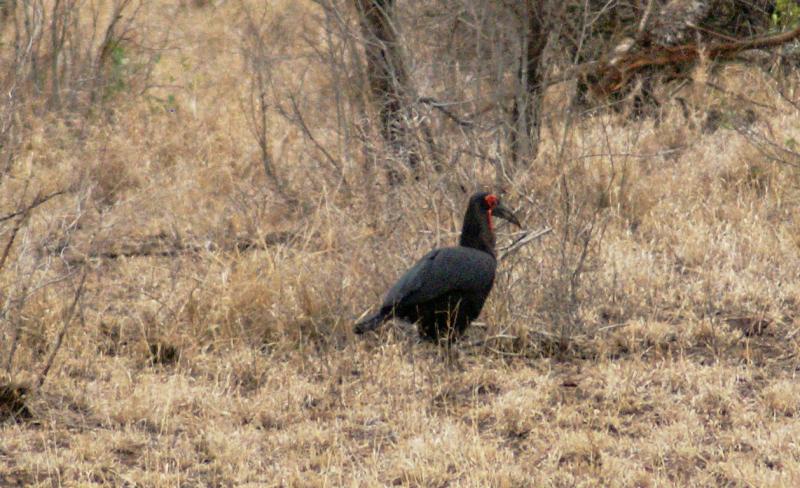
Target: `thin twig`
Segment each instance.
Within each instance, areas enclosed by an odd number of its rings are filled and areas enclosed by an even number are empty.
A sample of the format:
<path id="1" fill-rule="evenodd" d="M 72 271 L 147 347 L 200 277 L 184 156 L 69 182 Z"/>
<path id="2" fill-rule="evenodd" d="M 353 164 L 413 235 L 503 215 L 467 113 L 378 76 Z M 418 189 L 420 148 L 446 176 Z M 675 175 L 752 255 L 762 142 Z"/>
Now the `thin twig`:
<path id="1" fill-rule="evenodd" d="M 332 156 L 328 150 L 318 141 L 309 128 L 298 105 L 297 101 L 293 94 L 289 94 L 288 98 L 290 100 L 294 117 L 292 117 L 279 105 L 276 106 L 277 112 L 287 120 L 296 124 L 302 131 L 306 137 L 325 157 L 328 161 L 337 171 L 342 178 L 344 177 L 343 171 L 338 160 Z"/>
<path id="2" fill-rule="evenodd" d="M 637 31 L 636 38 L 637 42 L 641 42 L 645 35 L 652 13 L 654 0 L 648 0 L 648 1 L 641 19 L 638 26 Z"/>
<path id="3" fill-rule="evenodd" d="M 12 369 L 14 358 L 18 347 L 21 327 L 18 318 L 15 317 L 15 319 L 11 328 L 11 337 L 5 365 L 6 372 L 10 374 Z M 11 306 L 14 305 L 14 310 L 14 314 L 17 316 L 25 301 L 30 285 L 30 281 L 24 281 L 21 294 L 22 298 L 15 303 L 15 306 L 9 298 L 7 303 Z"/>
<path id="4" fill-rule="evenodd" d="M 735 92 L 726 89 L 714 83 L 709 81 L 705 81 L 704 84 L 709 87 L 722 93 L 733 97 L 747 103 L 757 106 L 769 109 L 773 111 L 778 111 L 777 107 L 755 101 L 745 96 Z"/>
<path id="5" fill-rule="evenodd" d="M 740 134 L 755 148 L 763 155 L 776 162 L 784 164 L 796 168 L 800 167 L 800 163 L 785 160 L 777 154 L 771 154 L 767 150 L 765 146 L 769 147 L 774 151 L 778 151 L 791 156 L 796 160 L 800 162 L 800 153 L 775 143 L 752 129 L 745 127 L 735 126 L 734 130 Z"/>
<path id="6" fill-rule="evenodd" d="M 27 212 L 26 212 L 16 220 L 10 236 L 3 250 L 3 254 L 0 257 L 0 270 L 3 268 L 10 253 L 10 250 L 15 240 L 16 236 L 27 216 Z"/>
<path id="7" fill-rule="evenodd" d="M 2 256 L 0 256 L 0 271 L 4 267 L 14 242 L 18 233 L 25 221 L 28 217 L 32 208 L 34 208 L 39 197 L 34 199 L 34 204 L 27 206 L 24 208 L 13 213 L 3 217 L 0 222 L 16 217 L 17 217 L 10 236 L 3 250 Z M 17 208 L 20 208 L 27 194 L 30 182 L 30 178 L 28 178 L 25 183 Z"/>
<path id="8" fill-rule="evenodd" d="M 51 199 L 67 192 L 63 189 L 47 195 L 43 197 L 37 196 L 31 204 L 25 208 L 16 211 L 5 215 L 0 218 L 0 222 L 5 222 L 3 221 L 9 220 L 17 216 L 27 213 Z"/>
<path id="9" fill-rule="evenodd" d="M 84 265 L 82 274 L 78 286 L 75 291 L 72 302 L 64 318 L 63 324 L 48 358 L 44 368 L 40 374 L 36 383 L 37 389 L 41 388 L 54 362 L 55 358 L 63 343 L 63 340 L 73 319 L 79 302 L 82 296 L 86 279 L 88 272 L 88 266 Z"/>
<path id="10" fill-rule="evenodd" d="M 471 342 L 471 343 L 465 345 L 468 347 L 478 347 L 483 346 L 489 343 L 489 341 L 505 339 L 510 340 L 518 340 L 519 338 L 518 336 L 506 334 L 499 334 L 491 336 Z"/>
<path id="11" fill-rule="evenodd" d="M 575 160 L 598 158 L 604 157 L 611 158 L 617 157 L 621 158 L 644 159 L 649 159 L 657 157 L 665 156 L 682 151 L 689 146 L 682 145 L 677 148 L 665 150 L 647 154 L 625 153 L 612 153 L 608 152 L 589 154 L 574 157 Z"/>
<path id="12" fill-rule="evenodd" d="M 432 97 L 422 97 L 418 99 L 418 103 L 427 105 L 440 111 L 458 125 L 464 128 L 470 128 L 474 127 L 475 123 L 474 121 L 465 119 L 460 117 L 445 107 L 446 104 L 438 101 Z"/>
<path id="13" fill-rule="evenodd" d="M 630 325 L 630 322 L 625 322 L 621 323 L 618 323 L 612 324 L 598 328 L 596 332 L 602 332 Z"/>
<path id="14" fill-rule="evenodd" d="M 552 228 L 548 227 L 535 232 L 524 232 L 523 235 L 507 247 L 502 248 L 498 260 L 503 260 L 511 254 L 517 251 L 524 246 L 535 240 L 540 238 L 549 233 L 552 232 Z"/>

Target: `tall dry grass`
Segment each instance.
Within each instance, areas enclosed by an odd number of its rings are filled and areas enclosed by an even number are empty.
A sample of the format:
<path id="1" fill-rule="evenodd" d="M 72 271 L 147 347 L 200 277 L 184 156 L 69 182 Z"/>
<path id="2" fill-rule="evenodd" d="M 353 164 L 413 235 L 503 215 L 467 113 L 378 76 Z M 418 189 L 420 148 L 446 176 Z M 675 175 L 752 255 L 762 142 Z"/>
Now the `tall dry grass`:
<path id="1" fill-rule="evenodd" d="M 777 94 L 776 81 L 755 70 L 727 67 L 711 73 L 726 94 L 697 82 L 678 94 L 690 103 L 686 116 L 677 103 L 665 106 L 662 119 L 631 122 L 613 111 L 578 117 L 559 104 L 565 87 L 554 87 L 539 156 L 525 171 L 504 175 L 490 161 L 503 159 L 503 148 L 485 139 L 441 129 L 441 144 L 452 167 L 391 188 L 377 159 L 385 158 L 345 87 L 359 86 L 355 66 L 329 54 L 343 47 L 320 26 L 343 28 L 315 4 L 217 2 L 168 4 L 144 2 L 131 13 L 125 53 L 141 70 L 124 74 L 129 83 L 86 104 L 47 107 L 50 91 L 37 92 L 31 79 L 18 78 L 19 87 L 32 90 L 4 109 L 13 150 L 0 180 L 0 215 L 20 214 L 0 223 L 0 245 L 14 238 L 0 273 L 0 419 L 0 484 L 218 485 L 619 486 L 795 485 L 800 476 L 797 431 L 798 228 L 797 109 Z M 467 193 L 499 185 L 528 228 L 551 226 L 554 232 L 503 260 L 494 292 L 452 365 L 433 346 L 417 343 L 410 328 L 396 323 L 378 336 L 356 341 L 349 332 L 354 319 L 375 303 L 400 272 L 431 247 L 455 243 Z M 253 80 L 250 37 L 253 28 L 270 43 L 258 61 L 271 69 L 270 80 Z M 86 73 L 99 85 L 61 85 L 76 100 L 91 100 L 91 86 L 114 86 L 89 63 Z M 721 129 L 704 132 L 709 109 L 719 112 Z M 263 118 L 251 109 L 261 87 L 267 102 Z M 77 17 L 85 26 L 91 12 L 75 4 Z M 464 147 L 483 150 L 485 158 L 457 152 Z M 510 228 L 499 227 L 500 244 L 510 242 Z M 16 60 L 2 57 L 4 74 Z M 781 89 L 797 87 L 794 73 Z M 740 121 L 748 108 L 756 121 Z M 265 153 L 274 174 L 264 171 Z"/>

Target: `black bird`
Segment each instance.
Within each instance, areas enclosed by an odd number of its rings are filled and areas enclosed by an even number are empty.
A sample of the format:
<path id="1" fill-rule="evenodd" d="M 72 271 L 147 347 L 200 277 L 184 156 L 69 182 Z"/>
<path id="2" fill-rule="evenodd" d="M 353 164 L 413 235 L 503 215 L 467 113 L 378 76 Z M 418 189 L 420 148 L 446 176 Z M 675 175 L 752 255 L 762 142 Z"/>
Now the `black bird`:
<path id="1" fill-rule="evenodd" d="M 480 314 L 485 301 L 493 286 L 497 264 L 495 252 L 495 239 L 493 217 L 500 217 L 521 227 L 517 218 L 509 209 L 501 204 L 498 197 L 490 193 L 480 192 L 470 198 L 464 219 L 459 246 L 435 249 L 426 255 L 401 277 L 387 293 L 379 310 L 373 315 L 356 324 L 353 332 L 360 334 L 373 330 L 392 317 L 397 317 L 417 324 L 419 333 L 422 338 L 435 341 L 443 337 L 451 341 L 461 335 L 469 324 Z"/>

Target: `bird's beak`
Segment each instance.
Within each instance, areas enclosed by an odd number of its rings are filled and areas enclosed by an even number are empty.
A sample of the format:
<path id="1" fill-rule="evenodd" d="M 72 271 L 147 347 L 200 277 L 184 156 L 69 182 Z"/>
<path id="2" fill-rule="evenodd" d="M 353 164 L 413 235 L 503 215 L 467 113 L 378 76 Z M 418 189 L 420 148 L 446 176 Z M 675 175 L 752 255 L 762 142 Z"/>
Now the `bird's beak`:
<path id="1" fill-rule="evenodd" d="M 503 219 L 508 221 L 516 225 L 517 227 L 522 228 L 521 224 L 518 219 L 511 210 L 505 207 L 502 203 L 498 203 L 492 210 L 492 215 Z"/>

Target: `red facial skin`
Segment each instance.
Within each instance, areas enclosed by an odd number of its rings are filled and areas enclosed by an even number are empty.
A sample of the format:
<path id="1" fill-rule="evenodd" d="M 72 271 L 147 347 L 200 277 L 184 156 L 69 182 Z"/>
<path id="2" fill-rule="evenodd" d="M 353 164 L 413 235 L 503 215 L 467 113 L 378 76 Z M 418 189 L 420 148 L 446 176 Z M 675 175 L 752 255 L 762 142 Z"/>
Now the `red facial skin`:
<path id="1" fill-rule="evenodd" d="M 490 194 L 485 197 L 486 202 L 489 207 L 488 212 L 488 220 L 490 229 L 493 233 L 494 227 L 493 228 L 492 210 L 498 205 L 498 199 L 494 194 Z"/>

